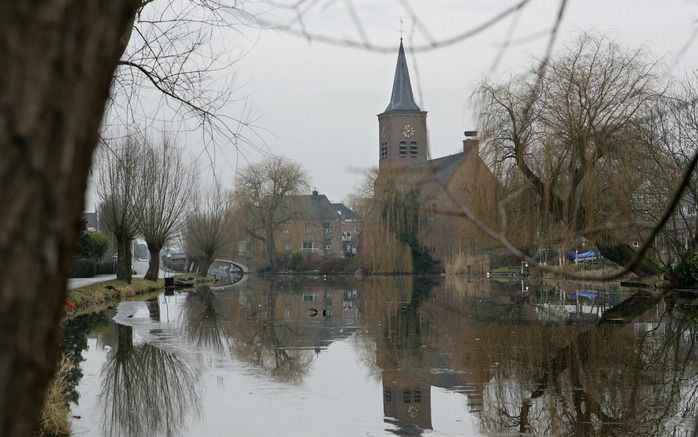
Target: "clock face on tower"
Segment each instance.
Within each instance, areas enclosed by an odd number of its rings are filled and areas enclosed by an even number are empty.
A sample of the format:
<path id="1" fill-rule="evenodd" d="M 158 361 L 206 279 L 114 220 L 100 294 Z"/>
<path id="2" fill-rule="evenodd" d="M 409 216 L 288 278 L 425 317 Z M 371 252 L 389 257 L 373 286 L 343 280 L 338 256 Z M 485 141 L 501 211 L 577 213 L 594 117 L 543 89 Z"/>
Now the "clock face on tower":
<path id="1" fill-rule="evenodd" d="M 415 132 L 415 129 L 410 124 L 406 124 L 402 130 L 402 134 L 405 138 L 409 138 L 413 136 Z"/>

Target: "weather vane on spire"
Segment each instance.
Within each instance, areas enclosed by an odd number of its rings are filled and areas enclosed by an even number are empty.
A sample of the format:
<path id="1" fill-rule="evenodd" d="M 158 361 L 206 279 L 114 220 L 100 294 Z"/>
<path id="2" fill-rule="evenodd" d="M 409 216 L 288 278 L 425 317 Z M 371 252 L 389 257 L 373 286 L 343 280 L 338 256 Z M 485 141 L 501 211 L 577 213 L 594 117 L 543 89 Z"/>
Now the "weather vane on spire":
<path id="1" fill-rule="evenodd" d="M 404 32 L 403 29 L 403 19 L 400 19 L 400 39 L 402 42 Z"/>

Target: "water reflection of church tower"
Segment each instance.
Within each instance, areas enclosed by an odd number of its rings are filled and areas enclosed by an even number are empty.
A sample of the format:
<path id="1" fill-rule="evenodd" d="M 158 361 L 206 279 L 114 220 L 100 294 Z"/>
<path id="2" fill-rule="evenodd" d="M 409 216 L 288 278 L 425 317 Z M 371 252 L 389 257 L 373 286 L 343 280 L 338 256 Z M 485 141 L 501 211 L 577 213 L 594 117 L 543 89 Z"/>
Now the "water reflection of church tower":
<path id="1" fill-rule="evenodd" d="M 383 400 L 384 416 L 396 419 L 402 425 L 414 425 L 422 429 L 431 429 L 431 387 L 428 380 L 408 370 L 391 370 L 382 372 L 383 388 Z"/>

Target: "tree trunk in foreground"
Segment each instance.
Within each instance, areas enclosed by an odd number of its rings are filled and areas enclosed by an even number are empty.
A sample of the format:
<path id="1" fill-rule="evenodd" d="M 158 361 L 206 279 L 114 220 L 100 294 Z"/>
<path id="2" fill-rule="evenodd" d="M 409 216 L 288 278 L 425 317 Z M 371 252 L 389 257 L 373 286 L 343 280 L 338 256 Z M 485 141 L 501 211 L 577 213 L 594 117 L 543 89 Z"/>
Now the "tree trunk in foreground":
<path id="1" fill-rule="evenodd" d="M 35 435 L 45 392 L 59 354 L 60 328 L 67 278 L 72 266 L 76 238 L 84 205 L 84 193 L 93 150 L 97 142 L 100 124 L 116 64 L 124 49 L 123 35 L 130 24 L 138 4 L 135 0 L 94 1 L 82 0 L 8 1 L 0 3 L 0 186 L 0 253 L 4 254 L 0 270 L 0 436 L 9 437 Z"/>
<path id="2" fill-rule="evenodd" d="M 159 273 L 160 267 L 160 251 L 162 247 L 148 243 L 148 247 L 150 258 L 148 270 L 144 278 L 147 280 L 156 281 L 158 280 Z"/>

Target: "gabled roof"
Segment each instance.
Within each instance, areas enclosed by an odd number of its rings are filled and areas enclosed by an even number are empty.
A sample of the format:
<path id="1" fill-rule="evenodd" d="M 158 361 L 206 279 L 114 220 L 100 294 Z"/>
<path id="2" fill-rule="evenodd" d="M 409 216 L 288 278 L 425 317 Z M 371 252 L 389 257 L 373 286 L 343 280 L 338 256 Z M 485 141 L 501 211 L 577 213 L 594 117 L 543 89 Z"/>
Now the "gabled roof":
<path id="1" fill-rule="evenodd" d="M 426 165 L 430 166 L 434 175 L 434 179 L 440 183 L 445 184 L 462 162 L 464 157 L 464 153 L 458 153 L 456 154 L 450 155 L 434 159 L 427 161 Z"/>
<path id="2" fill-rule="evenodd" d="M 458 153 L 431 160 L 421 163 L 417 163 L 400 167 L 394 167 L 385 173 L 389 178 L 402 185 L 419 187 L 424 201 L 439 195 L 443 187 L 447 185 L 452 176 L 458 171 L 465 159 L 465 153 Z"/>
<path id="3" fill-rule="evenodd" d="M 384 112 L 397 111 L 420 111 L 420 109 L 414 100 L 403 44 L 401 39 L 400 44 L 391 97 L 390 103 Z"/>
<path id="4" fill-rule="evenodd" d="M 341 203 L 331 203 L 325 195 L 319 194 L 312 194 L 310 195 L 290 195 L 285 197 L 282 207 L 277 214 L 282 214 L 294 220 L 323 220 L 328 221 L 340 219 L 358 219 L 358 216 L 351 210 Z"/>
<path id="5" fill-rule="evenodd" d="M 463 163 L 465 153 L 458 153 L 427 161 L 424 165 L 428 174 L 426 182 L 421 190 L 424 196 L 431 197 L 437 195 L 448 182 L 451 177 Z"/>
<path id="6" fill-rule="evenodd" d="M 359 216 L 346 206 L 341 203 L 333 203 L 332 205 L 335 209 L 341 218 L 349 220 L 358 220 Z"/>

